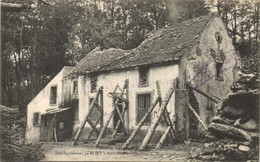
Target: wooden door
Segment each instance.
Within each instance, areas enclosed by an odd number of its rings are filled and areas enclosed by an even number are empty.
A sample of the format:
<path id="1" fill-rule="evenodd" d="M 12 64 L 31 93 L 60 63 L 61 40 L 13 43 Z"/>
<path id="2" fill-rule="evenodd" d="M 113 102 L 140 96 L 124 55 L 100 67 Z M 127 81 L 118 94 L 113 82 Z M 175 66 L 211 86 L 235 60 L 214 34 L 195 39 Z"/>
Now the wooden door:
<path id="1" fill-rule="evenodd" d="M 54 118 L 53 114 L 45 114 L 47 115 L 42 115 L 41 117 L 41 121 L 40 136 L 40 140 L 43 141 L 48 142 L 52 141 L 53 137 L 53 132 L 55 124 L 54 123 Z"/>

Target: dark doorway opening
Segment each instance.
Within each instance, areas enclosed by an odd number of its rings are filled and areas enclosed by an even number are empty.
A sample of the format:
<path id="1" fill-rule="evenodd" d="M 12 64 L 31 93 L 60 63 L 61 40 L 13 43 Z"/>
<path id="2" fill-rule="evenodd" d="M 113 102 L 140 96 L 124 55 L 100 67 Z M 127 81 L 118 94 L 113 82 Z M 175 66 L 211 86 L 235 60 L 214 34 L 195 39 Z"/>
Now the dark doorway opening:
<path id="1" fill-rule="evenodd" d="M 114 119 L 114 124 L 113 122 L 114 128 L 114 130 L 116 126 L 118 121 L 120 120 L 118 112 L 115 110 Z M 116 105 L 119 109 L 121 114 L 123 110 L 123 102 L 118 100 L 117 105 Z M 118 129 L 118 133 L 123 133 L 124 132 L 122 123 L 121 121 Z M 113 103 L 115 103 L 115 99 L 113 99 Z"/>

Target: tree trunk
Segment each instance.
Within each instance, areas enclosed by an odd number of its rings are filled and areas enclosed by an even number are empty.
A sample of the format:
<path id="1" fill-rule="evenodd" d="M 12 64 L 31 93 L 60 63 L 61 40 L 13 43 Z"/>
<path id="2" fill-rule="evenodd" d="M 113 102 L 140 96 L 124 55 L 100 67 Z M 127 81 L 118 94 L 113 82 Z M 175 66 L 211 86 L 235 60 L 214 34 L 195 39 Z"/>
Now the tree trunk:
<path id="1" fill-rule="evenodd" d="M 219 133 L 224 134 L 228 136 L 231 136 L 236 138 L 240 138 L 244 139 L 250 143 L 254 142 L 253 141 L 251 137 L 248 132 L 238 128 L 235 128 L 235 127 L 223 124 L 215 123 L 211 123 L 208 128 L 209 130 L 210 131 Z"/>

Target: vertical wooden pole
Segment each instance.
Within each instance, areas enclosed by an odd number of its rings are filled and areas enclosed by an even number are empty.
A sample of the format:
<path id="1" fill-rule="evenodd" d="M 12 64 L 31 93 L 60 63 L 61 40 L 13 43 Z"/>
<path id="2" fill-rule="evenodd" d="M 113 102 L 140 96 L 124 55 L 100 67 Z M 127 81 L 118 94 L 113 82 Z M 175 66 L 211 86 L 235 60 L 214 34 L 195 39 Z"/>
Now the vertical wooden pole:
<path id="1" fill-rule="evenodd" d="M 152 122 L 152 124 L 147 133 L 139 149 L 141 151 L 145 149 L 149 143 L 152 137 L 154 132 L 155 132 L 155 130 L 158 125 L 160 119 L 163 114 L 166 107 L 175 89 L 175 87 L 174 82 L 173 82 L 165 97 L 165 99 L 164 99 L 160 108 Z"/>

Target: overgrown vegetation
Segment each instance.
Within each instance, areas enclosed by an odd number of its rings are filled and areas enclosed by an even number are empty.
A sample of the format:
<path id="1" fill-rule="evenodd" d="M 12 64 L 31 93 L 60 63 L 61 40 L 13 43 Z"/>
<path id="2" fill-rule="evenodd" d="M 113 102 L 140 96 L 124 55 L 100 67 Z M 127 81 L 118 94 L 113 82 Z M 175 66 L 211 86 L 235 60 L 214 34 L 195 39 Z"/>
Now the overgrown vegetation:
<path id="1" fill-rule="evenodd" d="M 43 150 L 41 147 L 41 144 L 24 144 L 25 125 L 26 123 L 25 117 L 23 117 L 16 108 L 10 108 L 0 105 L 1 122 L 1 126 L 0 130 L 1 130 L 0 154 L 1 160 L 39 160 L 44 157 Z"/>
<path id="2" fill-rule="evenodd" d="M 240 53 L 243 59 L 243 67 L 247 72 L 258 71 L 259 30 L 259 2 L 252 0 L 241 1 L 237 0 L 220 0 L 216 1 L 194 0 L 104 0 L 69 0 L 65 3 L 61 0 L 48 0 L 49 5 L 33 0 L 2 0 L 5 2 L 27 4 L 36 8 L 16 13 L 17 12 L 1 12 L 2 21 L 1 28 L 1 45 L 3 71 L 2 84 L 4 91 L 3 100 L 3 104 L 8 106 L 17 105 L 23 110 L 27 104 L 57 73 L 65 65 L 74 65 L 91 50 L 98 46 L 102 48 L 118 47 L 124 49 L 131 49 L 137 47 L 146 37 L 150 31 L 165 27 L 171 24 L 208 14 L 211 11 L 217 11 L 223 19 L 237 49 Z"/>

